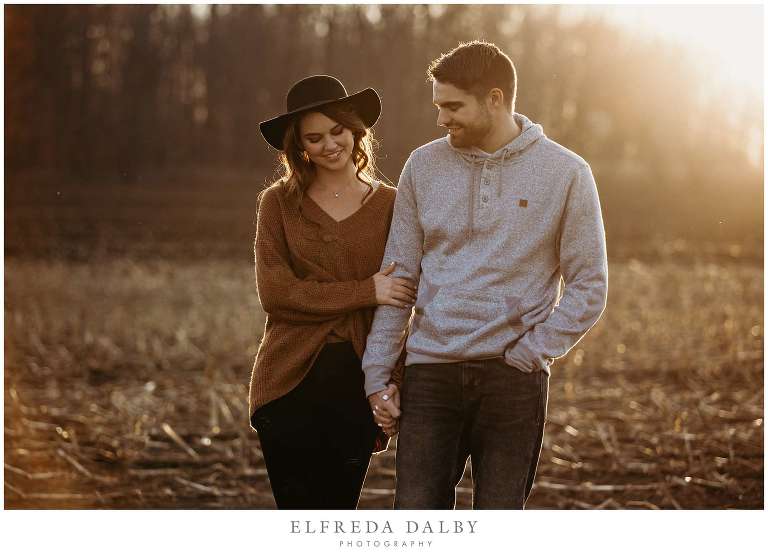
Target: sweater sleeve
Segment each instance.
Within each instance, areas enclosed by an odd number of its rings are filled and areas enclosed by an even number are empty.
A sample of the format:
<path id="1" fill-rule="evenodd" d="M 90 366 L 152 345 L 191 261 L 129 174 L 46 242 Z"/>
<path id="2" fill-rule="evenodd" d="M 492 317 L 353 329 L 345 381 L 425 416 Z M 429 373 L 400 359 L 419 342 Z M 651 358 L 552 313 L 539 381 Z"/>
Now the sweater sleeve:
<path id="1" fill-rule="evenodd" d="M 351 311 L 376 305 L 375 285 L 372 277 L 360 280 L 326 282 L 298 278 L 292 269 L 284 231 L 280 205 L 276 190 L 267 190 L 262 197 L 258 210 L 255 246 L 255 271 L 259 297 L 263 310 L 274 318 L 301 323 L 316 323 L 331 320 Z"/>
<path id="2" fill-rule="evenodd" d="M 390 375 L 390 383 L 394 383 L 398 388 L 402 388 L 402 384 L 404 375 L 405 367 L 405 363 L 407 356 L 407 351 L 404 343 L 407 338 L 407 335 L 404 340 L 401 352 Z"/>
<path id="3" fill-rule="evenodd" d="M 546 320 L 530 329 L 505 352 L 505 362 L 522 370 L 548 369 L 554 359 L 565 355 L 587 332 L 599 319 L 606 306 L 608 277 L 605 235 L 596 185 L 589 166 L 584 163 L 572 181 L 561 223 L 559 252 L 561 272 L 565 287 L 560 301 Z"/>
<path id="4" fill-rule="evenodd" d="M 423 230 L 419 221 L 416 198 L 412 176 L 412 155 L 406 162 L 399 181 L 390 230 L 381 268 L 388 266 L 392 261 L 396 262 L 396 268 L 392 276 L 410 279 L 416 287 L 420 277 L 420 268 L 423 251 Z M 393 372 L 404 351 L 408 324 L 412 310 L 381 304 L 376 310 L 362 363 L 362 367 L 365 374 L 365 391 L 367 396 L 385 389 L 390 380 L 399 381 L 402 369 Z"/>

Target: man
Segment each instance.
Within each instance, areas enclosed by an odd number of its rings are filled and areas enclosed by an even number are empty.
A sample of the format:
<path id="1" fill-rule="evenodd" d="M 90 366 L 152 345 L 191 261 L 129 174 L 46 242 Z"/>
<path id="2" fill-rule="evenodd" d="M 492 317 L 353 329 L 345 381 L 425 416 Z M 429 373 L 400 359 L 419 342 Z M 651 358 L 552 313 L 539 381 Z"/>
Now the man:
<path id="1" fill-rule="evenodd" d="M 462 476 L 467 457 L 471 457 L 474 508 L 523 508 L 532 486 L 542 442 L 550 368 L 553 360 L 566 354 L 596 322 L 606 306 L 607 268 L 604 232 L 596 187 L 590 168 L 582 158 L 546 137 L 541 127 L 515 111 L 516 73 L 512 61 L 495 45 L 476 41 L 463 44 L 432 62 L 428 72 L 438 113 L 437 124 L 448 129 L 448 135 L 414 150 L 405 164 L 399 182 L 392 223 L 382 267 L 396 261 L 395 276 L 418 281 L 418 295 L 408 333 L 406 365 L 402 391 L 387 385 L 409 325 L 409 311 L 381 305 L 376 312 L 363 361 L 366 391 L 379 424 L 400 416 L 395 507 L 426 509 L 454 508 L 456 486 Z"/>

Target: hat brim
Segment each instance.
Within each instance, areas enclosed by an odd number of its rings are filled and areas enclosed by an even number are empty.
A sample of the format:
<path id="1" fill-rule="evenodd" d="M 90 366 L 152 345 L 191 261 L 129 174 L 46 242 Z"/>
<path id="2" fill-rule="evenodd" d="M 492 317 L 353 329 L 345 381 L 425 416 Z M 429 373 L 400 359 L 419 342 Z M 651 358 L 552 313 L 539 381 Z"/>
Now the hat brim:
<path id="1" fill-rule="evenodd" d="M 295 116 L 322 106 L 332 104 L 349 104 L 360 117 L 365 127 L 369 128 L 375 125 L 381 115 L 381 101 L 377 92 L 372 87 L 337 100 L 328 100 L 304 106 L 298 109 L 259 123 L 260 130 L 265 140 L 276 149 L 282 151 L 285 133 Z"/>

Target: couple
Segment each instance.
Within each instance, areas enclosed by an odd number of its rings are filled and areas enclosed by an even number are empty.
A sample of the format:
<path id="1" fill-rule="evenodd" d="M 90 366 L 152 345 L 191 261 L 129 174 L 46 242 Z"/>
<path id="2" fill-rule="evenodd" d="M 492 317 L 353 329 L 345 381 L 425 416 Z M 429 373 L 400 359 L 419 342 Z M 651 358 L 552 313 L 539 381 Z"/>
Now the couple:
<path id="1" fill-rule="evenodd" d="M 545 136 L 541 126 L 515 112 L 516 74 L 512 60 L 493 44 L 476 41 L 461 45 L 431 63 L 429 70 L 438 125 L 448 129 L 448 135 L 414 150 L 406 162 L 396 189 L 376 179 L 370 127 L 378 120 L 382 104 L 373 88 L 349 96 L 340 81 L 328 76 L 311 76 L 295 84 L 287 94 L 287 113 L 261 123 L 262 134 L 280 153 L 285 175 L 260 195 L 255 246 L 258 293 L 267 318 L 250 385 L 251 424 L 258 432 L 277 508 L 353 509 L 357 504 L 372 453 L 386 449 L 388 439 L 399 431 L 395 507 L 407 509 L 449 509 L 455 506 L 455 489 L 471 456 L 475 508 L 522 509 L 531 490 L 541 448 L 551 363 L 568 352 L 596 322 L 606 306 L 607 268 L 604 232 L 596 186 L 587 162 Z"/>

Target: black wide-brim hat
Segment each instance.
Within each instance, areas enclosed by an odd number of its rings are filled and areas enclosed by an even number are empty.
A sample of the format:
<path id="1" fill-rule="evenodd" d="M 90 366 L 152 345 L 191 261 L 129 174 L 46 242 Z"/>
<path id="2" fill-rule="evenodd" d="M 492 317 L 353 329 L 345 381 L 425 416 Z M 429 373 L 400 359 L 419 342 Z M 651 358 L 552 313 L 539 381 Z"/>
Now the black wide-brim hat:
<path id="1" fill-rule="evenodd" d="M 367 129 L 374 126 L 381 114 L 381 100 L 375 89 L 367 88 L 350 96 L 341 82 L 334 77 L 327 75 L 314 75 L 305 78 L 294 84 L 289 90 L 286 97 L 286 113 L 260 123 L 259 128 L 266 141 L 277 150 L 283 150 L 283 140 L 287 129 L 295 115 L 332 103 L 347 104 L 355 111 Z"/>

